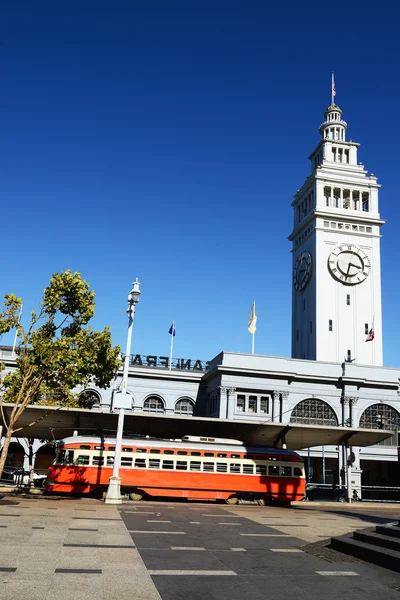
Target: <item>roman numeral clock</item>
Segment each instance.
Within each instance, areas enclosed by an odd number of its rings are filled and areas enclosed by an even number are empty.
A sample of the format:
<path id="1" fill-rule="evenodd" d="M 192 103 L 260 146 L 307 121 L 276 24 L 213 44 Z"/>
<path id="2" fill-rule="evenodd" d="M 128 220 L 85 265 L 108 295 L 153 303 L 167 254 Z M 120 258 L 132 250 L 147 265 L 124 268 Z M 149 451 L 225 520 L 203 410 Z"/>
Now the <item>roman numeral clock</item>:
<path id="1" fill-rule="evenodd" d="M 328 267 L 331 274 L 335 279 L 346 285 L 356 285 L 365 280 L 370 273 L 371 267 L 370 261 L 367 254 L 354 244 L 339 244 L 330 254 L 328 260 Z"/>

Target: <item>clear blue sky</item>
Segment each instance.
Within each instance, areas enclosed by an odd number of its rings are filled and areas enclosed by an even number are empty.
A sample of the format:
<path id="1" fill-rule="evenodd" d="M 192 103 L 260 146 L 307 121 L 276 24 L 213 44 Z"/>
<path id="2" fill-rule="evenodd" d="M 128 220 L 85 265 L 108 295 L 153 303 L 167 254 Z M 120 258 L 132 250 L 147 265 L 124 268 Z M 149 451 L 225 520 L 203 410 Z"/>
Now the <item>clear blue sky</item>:
<path id="1" fill-rule="evenodd" d="M 287 237 L 292 227 L 292 197 L 309 173 L 308 155 L 319 141 L 318 129 L 330 100 L 330 71 L 336 71 L 337 101 L 349 126 L 348 137 L 361 143 L 359 158 L 381 184 L 380 215 L 388 221 L 382 231 L 382 274 L 385 366 L 400 366 L 397 349 L 400 337 L 398 228 L 400 221 L 398 172 L 400 125 L 398 101 L 400 94 L 398 20 L 385 3 L 339 5 L 286 3 L 274 9 L 266 0 L 200 2 L 174 1 L 7 1 L 0 4 L 0 92 L 1 295 L 11 291 L 24 298 L 25 314 L 37 305 L 52 273 L 69 268 L 81 272 L 96 292 L 97 310 L 93 327 L 111 326 L 114 342 L 126 347 L 126 297 L 136 276 L 141 281 L 142 295 L 136 314 L 132 347 L 134 353 L 166 355 L 169 351 L 171 320 L 176 322 L 174 357 L 210 359 L 222 350 L 251 352 L 251 338 L 246 326 L 253 297 L 257 302 L 256 353 L 290 357 L 292 255 Z M 13 343 L 10 334 L 1 343 Z"/>

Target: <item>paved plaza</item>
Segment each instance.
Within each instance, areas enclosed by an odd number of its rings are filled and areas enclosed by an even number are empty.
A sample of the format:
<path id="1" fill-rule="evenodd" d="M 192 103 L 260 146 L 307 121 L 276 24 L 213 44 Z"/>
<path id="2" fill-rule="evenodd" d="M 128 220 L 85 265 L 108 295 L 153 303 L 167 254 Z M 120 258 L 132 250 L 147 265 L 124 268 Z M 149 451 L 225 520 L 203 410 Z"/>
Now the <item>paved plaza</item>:
<path id="1" fill-rule="evenodd" d="M 0 575 L 2 600 L 112 600 L 116 599 L 153 600 L 206 600 L 319 599 L 374 600 L 378 599 L 399 600 L 400 574 L 342 555 L 326 547 L 326 540 L 333 536 L 395 520 L 400 512 L 400 506 L 356 504 L 352 505 L 300 503 L 290 508 L 264 507 L 248 504 L 233 507 L 214 503 L 164 502 L 125 503 L 118 506 L 105 505 L 101 500 L 89 499 L 5 495 L 0 501 Z"/>

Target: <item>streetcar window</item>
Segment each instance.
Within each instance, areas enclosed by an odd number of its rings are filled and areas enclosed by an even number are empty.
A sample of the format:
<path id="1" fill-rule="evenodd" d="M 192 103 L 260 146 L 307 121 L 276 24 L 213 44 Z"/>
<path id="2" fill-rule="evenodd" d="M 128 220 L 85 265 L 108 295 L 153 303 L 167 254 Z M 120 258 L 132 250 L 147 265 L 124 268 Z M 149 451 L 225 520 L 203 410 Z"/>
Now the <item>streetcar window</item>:
<path id="1" fill-rule="evenodd" d="M 155 454 L 160 454 L 160 450 L 158 449 L 152 449 L 151 448 L 150 453 Z"/>
<path id="2" fill-rule="evenodd" d="M 165 469 L 173 469 L 174 467 L 174 462 L 171 460 L 163 460 L 162 464 L 162 468 Z"/>
<path id="3" fill-rule="evenodd" d="M 91 448 L 91 446 L 89 445 L 80 445 L 80 449 L 90 450 Z"/>
<path id="4" fill-rule="evenodd" d="M 135 461 L 135 467 L 138 468 L 146 468 L 146 459 L 140 459 L 136 458 Z M 133 460 L 131 459 L 130 459 L 131 461 Z M 121 464 L 123 464 L 122 461 Z"/>
<path id="5" fill-rule="evenodd" d="M 177 454 L 180 455 L 186 455 L 189 453 L 186 451 L 177 451 Z"/>
<path id="6" fill-rule="evenodd" d="M 74 458 L 74 451 L 70 450 L 62 450 L 59 455 L 58 460 L 57 462 L 61 464 L 73 464 Z"/>
<path id="7" fill-rule="evenodd" d="M 143 448 L 138 448 L 135 450 L 139 453 L 143 453 L 147 452 L 147 449 Z M 127 451 L 132 451 L 132 449 L 131 449 Z"/>
<path id="8" fill-rule="evenodd" d="M 114 457 L 107 457 L 107 463 L 106 461 L 107 466 L 111 466 L 114 465 Z"/>
<path id="9" fill-rule="evenodd" d="M 227 454 L 225 453 L 219 453 L 216 455 L 220 458 L 226 458 L 227 456 Z"/>
<path id="10" fill-rule="evenodd" d="M 266 465 L 256 465 L 255 470 L 256 474 L 259 475 L 266 475 Z"/>
<path id="11" fill-rule="evenodd" d="M 249 454 L 245 454 L 243 457 L 243 458 L 248 459 L 254 459 L 254 456 Z"/>
<path id="12" fill-rule="evenodd" d="M 199 461 L 191 461 L 190 464 L 190 470 L 193 471 L 200 471 L 201 469 L 201 462 Z"/>
<path id="13" fill-rule="evenodd" d="M 108 450 L 111 451 L 115 451 L 115 446 L 109 446 Z"/>
<path id="14" fill-rule="evenodd" d="M 302 475 L 302 470 L 300 468 L 294 467 L 294 475 L 297 476 L 301 477 Z"/>
<path id="15" fill-rule="evenodd" d="M 273 465 L 269 465 L 268 468 L 268 474 L 270 475 L 279 476 L 279 466 Z"/>
<path id="16" fill-rule="evenodd" d="M 214 472 L 214 470 L 215 464 L 212 462 L 204 462 L 203 465 L 203 471 L 206 472 Z"/>
<path id="17" fill-rule="evenodd" d="M 96 465 L 100 466 L 104 465 L 104 457 L 102 456 L 93 456 L 92 459 L 92 465 Z"/>
<path id="18" fill-rule="evenodd" d="M 207 457 L 214 457 L 214 453 L 212 452 L 204 452 L 204 456 Z"/>
<path id="19" fill-rule="evenodd" d="M 227 472 L 227 464 L 225 463 L 217 463 L 217 472 Z"/>
<path id="20" fill-rule="evenodd" d="M 291 467 L 283 466 L 285 467 L 281 467 L 281 475 L 284 476 L 291 476 L 292 474 L 292 469 Z"/>
<path id="21" fill-rule="evenodd" d="M 164 454 L 174 454 L 174 451 L 172 450 L 164 450 Z"/>
<path id="22" fill-rule="evenodd" d="M 193 456 L 200 456 L 201 454 L 200 452 L 196 451 L 192 451 L 190 454 Z"/>
<path id="23" fill-rule="evenodd" d="M 240 464 L 235 463 L 231 463 L 233 464 L 230 464 L 230 473 L 240 473 Z"/>
<path id="24" fill-rule="evenodd" d="M 77 464 L 80 465 L 88 465 L 90 462 L 90 456 L 88 455 L 79 455 L 77 460 Z"/>
<path id="25" fill-rule="evenodd" d="M 95 446 L 94 449 L 97 450 L 105 450 L 105 446 L 103 445 L 99 445 L 101 446 Z"/>
<path id="26" fill-rule="evenodd" d="M 233 458 L 240 458 L 240 455 L 238 454 L 231 454 L 230 457 Z"/>
<path id="27" fill-rule="evenodd" d="M 129 453 L 133 452 L 133 449 L 129 447 L 123 447 L 122 450 L 122 452 L 126 452 L 125 453 L 129 452 Z M 138 449 L 137 452 L 142 451 Z M 144 451 L 146 451 L 145 449 Z"/>
<path id="28" fill-rule="evenodd" d="M 243 473 L 246 474 L 252 474 L 254 473 L 254 469 L 252 464 L 243 464 Z"/>
<path id="29" fill-rule="evenodd" d="M 188 467 L 188 463 L 185 461 L 177 461 L 176 465 L 176 469 L 179 470 L 184 470 L 186 471 Z"/>
<path id="30" fill-rule="evenodd" d="M 149 469 L 159 469 L 160 467 L 160 460 L 158 459 L 149 459 Z"/>
<path id="31" fill-rule="evenodd" d="M 127 466 L 131 467 L 133 462 L 133 458 L 132 457 L 128 457 L 122 456 L 121 459 L 121 466 Z M 138 460 L 143 460 L 144 463 L 145 461 L 145 459 L 135 459 Z"/>

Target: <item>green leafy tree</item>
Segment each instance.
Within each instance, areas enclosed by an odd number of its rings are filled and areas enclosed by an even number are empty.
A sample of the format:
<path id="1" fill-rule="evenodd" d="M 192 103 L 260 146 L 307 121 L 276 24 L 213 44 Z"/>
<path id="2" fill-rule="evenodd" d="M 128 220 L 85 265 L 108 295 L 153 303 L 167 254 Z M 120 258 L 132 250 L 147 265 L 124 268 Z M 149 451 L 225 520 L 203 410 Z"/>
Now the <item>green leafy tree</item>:
<path id="1" fill-rule="evenodd" d="M 95 294 L 79 273 L 67 271 L 53 275 L 48 286 L 44 291 L 40 312 L 32 311 L 29 327 L 25 329 L 20 322 L 19 315 L 23 300 L 12 294 L 5 295 L 4 308 L 0 315 L 0 336 L 16 327 L 19 342 L 16 353 L 16 370 L 5 373 L 3 364 L 0 369 L 0 408 L 5 437 L 0 457 L 0 478 L 4 467 L 11 438 L 23 428 L 18 427 L 18 421 L 28 405 L 49 405 L 63 407 L 75 407 L 91 408 L 94 402 L 93 396 L 77 394 L 76 388 L 86 386 L 90 383 L 104 389 L 108 386 L 120 364 L 120 347 L 112 347 L 111 334 L 108 326 L 98 333 L 86 325 L 94 315 L 95 304 L 94 300 Z M 5 402 L 12 404 L 13 408 L 6 418 L 4 407 Z"/>

